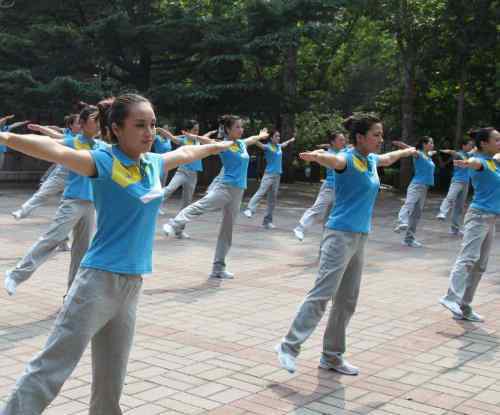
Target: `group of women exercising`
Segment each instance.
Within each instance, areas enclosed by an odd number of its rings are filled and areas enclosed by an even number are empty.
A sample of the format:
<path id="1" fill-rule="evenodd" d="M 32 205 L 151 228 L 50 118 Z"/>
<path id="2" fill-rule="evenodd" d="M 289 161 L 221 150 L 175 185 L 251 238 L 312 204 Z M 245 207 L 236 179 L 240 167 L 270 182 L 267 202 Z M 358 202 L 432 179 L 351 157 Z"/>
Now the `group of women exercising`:
<path id="1" fill-rule="evenodd" d="M 122 415 L 119 403 L 134 335 L 136 312 L 143 276 L 152 272 L 152 254 L 156 220 L 165 200 L 182 186 L 182 209 L 164 225 L 165 234 L 187 239 L 185 224 L 206 212 L 223 211 L 210 278 L 234 278 L 226 268 L 226 257 L 231 246 L 234 223 L 246 188 L 249 159 L 247 148 L 255 144 L 265 152 L 267 167 L 259 189 L 243 212 L 248 218 L 253 215 L 260 199 L 267 195 L 268 205 L 263 225 L 271 230 L 282 168 L 282 152 L 294 139 L 281 143 L 279 132 L 263 130 L 257 135 L 245 139 L 242 118 L 232 115 L 222 117 L 219 140 L 212 138 L 212 132 L 200 136 L 198 122 L 189 121 L 178 137 L 165 128 L 157 128 L 155 112 L 150 102 L 140 95 L 127 94 L 83 107 L 78 117 L 67 119 L 67 129 L 29 124 L 27 128 L 39 134 L 15 134 L 5 118 L 1 119 L 0 145 L 56 164 L 42 186 L 53 188 L 65 175 L 63 196 L 52 224 L 15 268 L 6 272 L 5 287 L 10 296 L 72 234 L 71 259 L 66 297 L 44 349 L 29 362 L 2 410 L 0 415 L 41 414 L 55 397 L 78 363 L 88 344 L 92 343 L 92 389 L 89 408 L 90 415 Z M 415 148 L 398 142 L 399 150 L 379 155 L 383 139 L 383 121 L 372 114 L 359 114 L 346 119 L 344 126 L 349 135 L 350 147 L 343 133 L 331 134 L 327 148 L 301 153 L 301 160 L 318 163 L 327 168 L 327 177 L 313 206 L 305 212 L 293 233 L 300 241 L 313 223 L 322 222 L 324 226 L 318 274 L 313 287 L 302 302 L 288 332 L 275 348 L 280 366 L 293 373 L 301 346 L 314 331 L 332 298 L 333 302 L 325 332 L 320 367 L 349 375 L 357 375 L 360 370 L 345 359 L 347 327 L 356 307 L 362 275 L 366 241 L 370 232 L 373 210 L 380 186 L 378 168 L 391 165 L 403 158 L 413 158 L 415 174 L 399 217 L 397 231 L 405 231 L 404 244 L 411 247 L 422 246 L 414 237 L 428 188 L 433 185 L 432 139 L 424 136 Z M 438 217 L 443 220 L 453 208 L 451 231 L 455 234 L 463 233 L 462 247 L 451 272 L 448 292 L 440 301 L 456 318 L 479 322 L 483 318 L 470 308 L 475 291 L 487 264 L 494 237 L 496 220 L 500 217 L 500 133 L 493 128 L 482 128 L 474 131 L 459 151 L 449 150 L 455 159 L 455 175 Z M 221 173 L 204 197 L 193 203 L 193 195 L 202 158 L 219 154 L 223 166 Z M 18 219 L 25 217 L 44 201 L 36 196 L 12 214 Z M 470 179 L 475 190 L 462 232 L 460 221 Z M 165 180 L 169 171 L 177 167 L 177 172 L 165 189 Z M 94 210 L 98 218 L 94 226 Z"/>

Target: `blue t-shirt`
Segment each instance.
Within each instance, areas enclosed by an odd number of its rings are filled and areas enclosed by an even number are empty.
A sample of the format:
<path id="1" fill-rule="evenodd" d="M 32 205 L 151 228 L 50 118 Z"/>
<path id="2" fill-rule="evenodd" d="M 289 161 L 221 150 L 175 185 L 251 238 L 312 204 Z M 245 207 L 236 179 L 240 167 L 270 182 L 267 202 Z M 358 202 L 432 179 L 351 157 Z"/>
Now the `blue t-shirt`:
<path id="1" fill-rule="evenodd" d="M 326 187 L 333 189 L 335 188 L 335 171 L 332 169 L 326 168 Z M 346 149 L 341 150 L 337 150 L 330 147 L 327 151 L 332 154 L 338 154 L 345 150 Z"/>
<path id="2" fill-rule="evenodd" d="M 139 162 L 131 159 L 122 152 L 117 145 L 90 151 L 96 165 L 97 177 L 91 179 L 97 214 L 97 230 L 90 247 L 82 261 L 81 266 L 116 273 L 139 275 L 152 272 L 152 256 L 157 214 L 163 199 L 161 180 L 164 175 L 164 166 L 162 156 L 154 153 L 145 153 Z"/>
<path id="3" fill-rule="evenodd" d="M 414 170 L 414 175 L 411 183 L 416 184 L 420 184 L 430 186 L 434 186 L 434 179 L 435 165 L 431 158 L 425 155 L 423 152 L 419 151 L 419 156 L 413 158 Z"/>
<path id="4" fill-rule="evenodd" d="M 7 125 L 3 125 L 5 126 L 0 127 L 0 132 L 2 132 L 9 131 L 9 127 Z M 3 145 L 0 145 L 0 153 L 5 153 L 7 150 L 7 146 Z"/>
<path id="5" fill-rule="evenodd" d="M 272 175 L 282 175 L 282 144 L 275 144 L 269 143 L 264 146 L 264 153 L 266 161 L 266 166 L 265 173 Z"/>
<path id="6" fill-rule="evenodd" d="M 69 199 L 75 199 L 93 201 L 92 189 L 89 178 L 78 174 L 74 172 L 69 171 L 66 181 L 63 197 Z M 64 136 L 64 145 L 77 150 L 93 150 L 102 147 L 106 147 L 105 143 L 99 140 L 86 138 L 82 134 L 75 136 Z"/>
<path id="7" fill-rule="evenodd" d="M 246 189 L 247 185 L 247 177 L 249 161 L 249 157 L 246 144 L 243 140 L 236 140 L 232 146 L 227 150 L 223 151 L 219 155 L 222 161 L 224 170 L 224 175 L 222 179 L 222 182 L 231 186 Z"/>
<path id="8" fill-rule="evenodd" d="M 467 183 L 468 183 L 471 175 L 470 174 L 470 169 L 468 168 L 464 168 L 456 166 L 454 166 L 452 181 L 456 182 Z M 456 156 L 455 159 L 467 160 L 472 155 L 463 151 L 458 151 Z"/>
<path id="9" fill-rule="evenodd" d="M 172 151 L 172 144 L 170 139 L 163 138 L 162 136 L 158 135 L 156 135 L 152 146 L 152 152 L 160 154 L 163 154 Z"/>
<path id="10" fill-rule="evenodd" d="M 197 160 L 193 162 L 181 165 L 180 168 L 182 169 L 186 169 L 191 171 L 198 172 L 203 171 L 203 167 L 202 160 Z M 194 140 L 186 136 L 182 136 L 178 137 L 178 139 L 181 143 L 183 145 L 200 145 L 200 143 L 196 140 Z"/>
<path id="11" fill-rule="evenodd" d="M 326 226 L 331 229 L 340 231 L 360 233 L 369 233 L 371 229 L 371 222 L 374 205 L 377 197 L 380 184 L 377 168 L 379 156 L 372 153 L 365 157 L 354 149 L 345 151 L 342 155 L 346 158 L 346 167 L 342 172 L 336 171 L 335 176 L 335 187 L 336 201 L 328 220 Z"/>
<path id="12" fill-rule="evenodd" d="M 473 200 L 470 206 L 473 208 L 489 213 L 500 215 L 500 162 L 495 160 L 491 157 L 480 154 L 475 156 L 482 163 L 482 170 L 472 170 L 471 173 L 472 183 L 474 190 Z"/>

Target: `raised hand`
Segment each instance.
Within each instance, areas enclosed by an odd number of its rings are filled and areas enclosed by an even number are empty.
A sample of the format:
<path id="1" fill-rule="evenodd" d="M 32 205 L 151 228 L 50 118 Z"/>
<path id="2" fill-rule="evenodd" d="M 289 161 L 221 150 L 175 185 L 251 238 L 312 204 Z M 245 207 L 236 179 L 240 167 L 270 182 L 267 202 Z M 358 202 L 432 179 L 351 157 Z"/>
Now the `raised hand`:
<path id="1" fill-rule="evenodd" d="M 269 134 L 267 128 L 263 128 L 260 132 L 258 136 L 260 140 L 265 139 L 269 137 Z"/>

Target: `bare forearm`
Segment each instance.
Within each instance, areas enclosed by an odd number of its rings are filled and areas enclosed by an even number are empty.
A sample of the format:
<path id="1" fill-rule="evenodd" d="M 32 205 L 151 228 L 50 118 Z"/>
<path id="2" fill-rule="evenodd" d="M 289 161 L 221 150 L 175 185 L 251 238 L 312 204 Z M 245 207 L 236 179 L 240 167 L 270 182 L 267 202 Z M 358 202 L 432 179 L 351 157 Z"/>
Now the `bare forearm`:
<path id="1" fill-rule="evenodd" d="M 379 157 L 379 165 L 382 166 L 389 166 L 396 162 L 402 158 L 411 156 L 414 152 L 414 148 L 410 148 L 406 149 L 398 150 L 387 153 L 384 154 Z"/>
<path id="2" fill-rule="evenodd" d="M 31 134 L 25 134 L 21 135 L 12 133 L 4 133 L 1 138 L 7 138 L 2 140 L 8 147 L 33 157 L 55 163 L 60 164 L 77 173 L 86 176 L 91 176 L 95 175 L 95 164 L 89 151 L 77 151 L 60 144 L 49 137 Z"/>
<path id="3" fill-rule="evenodd" d="M 325 154 L 319 154 L 315 155 L 315 161 L 319 164 L 325 167 L 332 169 L 340 170 L 344 169 L 346 165 L 346 161 L 343 157 L 339 157 L 335 155 L 327 153 L 323 153 Z"/>

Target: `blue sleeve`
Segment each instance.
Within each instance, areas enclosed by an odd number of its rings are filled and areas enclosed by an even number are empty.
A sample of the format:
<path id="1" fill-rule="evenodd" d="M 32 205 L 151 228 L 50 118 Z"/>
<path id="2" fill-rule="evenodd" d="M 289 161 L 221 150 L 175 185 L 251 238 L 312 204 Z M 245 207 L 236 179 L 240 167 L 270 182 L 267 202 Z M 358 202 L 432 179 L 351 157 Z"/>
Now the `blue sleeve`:
<path id="1" fill-rule="evenodd" d="M 379 166 L 380 160 L 379 162 L 380 158 L 380 155 L 376 154 L 370 154 L 370 156 L 372 160 L 375 164 L 375 166 Z"/>
<path id="2" fill-rule="evenodd" d="M 99 149 L 95 150 L 91 150 L 90 153 L 94 161 L 96 167 L 97 175 L 94 179 L 100 179 L 102 180 L 111 178 L 112 172 L 112 157 L 109 152 L 104 149 Z"/>
<path id="3" fill-rule="evenodd" d="M 63 145 L 67 146 L 68 147 L 74 148 L 74 140 L 72 136 L 64 135 L 63 138 Z"/>
<path id="4" fill-rule="evenodd" d="M 346 160 L 346 167 L 342 170 L 336 170 L 338 169 L 332 170 L 337 174 L 348 174 L 352 172 L 354 168 L 352 157 L 352 153 L 345 153 L 344 156 Z"/>

